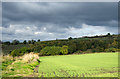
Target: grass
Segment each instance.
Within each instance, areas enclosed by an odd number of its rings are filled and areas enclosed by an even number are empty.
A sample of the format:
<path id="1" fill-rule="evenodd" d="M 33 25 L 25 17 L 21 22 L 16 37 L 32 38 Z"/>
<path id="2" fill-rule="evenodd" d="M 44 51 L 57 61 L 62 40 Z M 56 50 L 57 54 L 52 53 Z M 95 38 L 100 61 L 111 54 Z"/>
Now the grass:
<path id="1" fill-rule="evenodd" d="M 2 65 L 2 77 L 29 77 L 30 75 L 34 76 L 34 73 L 33 75 L 35 67 L 39 64 L 38 58 L 39 58 L 37 54 L 29 53 L 30 54 L 25 54 L 24 56 L 13 58 L 15 59 L 10 59 L 13 57 L 9 56 L 3 56 Z M 26 61 L 25 59 L 26 57 Z"/>
<path id="2" fill-rule="evenodd" d="M 33 69 L 34 71 L 35 66 L 39 64 L 38 62 L 28 63 L 30 64 L 26 63 L 22 63 L 21 61 L 19 61 L 13 64 L 8 66 L 6 70 L 2 71 L 2 77 L 27 77 L 29 75 L 33 74 Z"/>
<path id="3" fill-rule="evenodd" d="M 40 57 L 40 61 L 41 61 L 39 68 L 39 77 L 118 77 L 118 53 L 95 53 L 93 54 L 88 54 L 74 55 L 70 55 L 54 56 L 50 56 Z"/>
<path id="4" fill-rule="evenodd" d="M 3 70 L 2 73 L 2 77 L 33 77 L 37 75 L 37 76 L 42 77 L 118 77 L 118 53 L 98 53 L 90 54 L 68 55 L 49 56 L 45 56 L 38 58 L 40 59 L 40 66 L 39 63 L 39 62 L 34 60 L 35 59 L 37 60 L 38 59 L 37 54 L 29 53 L 31 54 L 25 54 L 24 56 L 20 57 L 18 57 L 13 60 L 12 57 L 8 56 L 4 56 L 3 59 L 2 66 Z M 39 73 L 35 73 L 35 75 L 33 72 L 37 65 L 38 65 L 39 65 L 39 69 L 36 70 L 39 70 Z M 27 58 L 27 60 L 32 62 L 26 62 L 23 61 Z M 30 57 L 26 57 L 27 56 L 28 56 Z M 33 58 L 34 56 L 34 59 Z"/>

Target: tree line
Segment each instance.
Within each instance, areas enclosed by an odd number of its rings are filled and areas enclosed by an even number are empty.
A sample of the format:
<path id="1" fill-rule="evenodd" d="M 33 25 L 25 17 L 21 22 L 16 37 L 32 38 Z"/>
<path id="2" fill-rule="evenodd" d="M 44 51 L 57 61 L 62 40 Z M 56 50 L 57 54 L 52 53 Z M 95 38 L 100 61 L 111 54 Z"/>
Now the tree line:
<path id="1" fill-rule="evenodd" d="M 12 45 L 25 44 L 34 44 L 36 42 L 40 42 L 40 39 L 36 40 L 38 41 L 31 39 L 33 40 L 27 40 L 29 41 L 25 40 L 22 42 L 21 42 L 18 40 L 13 40 L 12 42 L 8 41 L 4 42 L 0 41 L 0 43 L 7 45 Z"/>
<path id="2" fill-rule="evenodd" d="M 47 56 L 45 55 L 61 55 L 68 54 L 79 53 L 77 54 L 86 53 L 102 52 L 113 52 L 120 51 L 120 44 L 117 44 L 120 42 L 120 38 L 119 40 L 118 37 L 120 35 L 112 35 L 108 34 L 110 35 L 107 34 L 107 35 L 100 37 L 102 36 L 97 36 L 97 37 L 95 36 L 91 38 L 91 37 L 75 38 L 73 38 L 71 37 L 65 40 L 58 40 L 46 41 L 42 41 L 38 40 L 38 41 L 31 40 L 31 42 L 27 41 L 29 42 L 25 42 L 24 40 L 23 44 L 29 44 L 29 47 L 24 47 L 20 49 L 16 49 L 12 51 L 11 50 L 11 55 L 14 56 L 20 56 L 30 52 L 39 53 L 39 55 L 43 56 L 43 55 Z"/>

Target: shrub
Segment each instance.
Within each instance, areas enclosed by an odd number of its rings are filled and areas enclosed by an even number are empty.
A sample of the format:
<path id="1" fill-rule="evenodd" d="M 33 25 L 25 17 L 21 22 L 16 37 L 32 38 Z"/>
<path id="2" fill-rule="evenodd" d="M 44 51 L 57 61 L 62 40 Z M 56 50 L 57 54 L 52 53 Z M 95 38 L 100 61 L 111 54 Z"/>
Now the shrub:
<path id="1" fill-rule="evenodd" d="M 82 54 L 84 53 L 80 50 L 79 50 L 75 52 L 73 53 L 75 54 Z"/>
<path id="2" fill-rule="evenodd" d="M 55 46 L 50 46 L 52 47 L 48 46 L 44 48 L 43 48 L 40 53 L 40 54 L 49 56 L 50 55 L 59 55 L 61 52 L 61 47 Z"/>
<path id="3" fill-rule="evenodd" d="M 15 49 L 12 51 L 10 55 L 14 57 L 17 56 L 21 56 L 25 54 L 25 53 L 29 53 L 30 51 L 30 49 L 26 47 L 24 47 L 20 49 Z"/>
<path id="4" fill-rule="evenodd" d="M 68 50 L 69 54 L 74 53 L 76 50 L 76 44 L 74 43 L 70 43 L 68 46 Z"/>
<path id="5" fill-rule="evenodd" d="M 92 53 L 92 49 L 88 49 L 84 52 L 88 53 Z"/>
<path id="6" fill-rule="evenodd" d="M 95 48 L 94 49 L 93 47 L 92 52 L 104 52 L 104 49 L 99 47 Z"/>
<path id="7" fill-rule="evenodd" d="M 20 53 L 19 49 L 16 49 L 12 51 L 10 55 L 14 57 L 17 56 L 21 55 L 20 54 Z"/>
<path id="8" fill-rule="evenodd" d="M 24 55 L 25 53 L 29 53 L 30 51 L 30 49 L 26 47 L 22 47 L 24 48 L 21 48 L 19 53 L 21 54 L 19 55 Z"/>
<path id="9" fill-rule="evenodd" d="M 117 52 L 120 52 L 120 49 L 118 49 Z"/>
<path id="10" fill-rule="evenodd" d="M 104 50 L 107 52 L 117 52 L 119 50 L 115 48 L 109 48 Z"/>
<path id="11" fill-rule="evenodd" d="M 38 45 L 34 47 L 33 48 L 33 52 L 37 52 L 36 53 L 40 52 L 41 48 L 42 47 Z"/>
<path id="12" fill-rule="evenodd" d="M 64 45 L 63 47 L 62 45 L 61 52 L 63 55 L 69 54 L 68 53 L 68 46 Z"/>

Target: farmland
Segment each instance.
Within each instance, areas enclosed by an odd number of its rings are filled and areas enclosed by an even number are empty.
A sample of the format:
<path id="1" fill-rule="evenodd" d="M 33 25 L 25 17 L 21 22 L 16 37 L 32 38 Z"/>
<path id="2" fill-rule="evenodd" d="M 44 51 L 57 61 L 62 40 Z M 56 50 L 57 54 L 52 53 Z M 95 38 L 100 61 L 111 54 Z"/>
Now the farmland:
<path id="1" fill-rule="evenodd" d="M 48 56 L 40 57 L 40 61 L 41 61 L 39 68 L 39 77 L 117 77 L 118 75 L 118 53 L 97 53 L 93 54 L 86 54 L 74 55 L 70 55 L 54 56 Z"/>
<path id="2" fill-rule="evenodd" d="M 100 79 L 104 79 L 104 77 L 109 77 L 106 79 L 116 79 L 120 78 L 120 70 L 118 58 L 118 54 L 120 54 L 120 34 L 118 26 L 119 26 L 118 18 L 120 18 L 117 14 L 120 14 L 120 7 L 119 2 L 104 2 L 82 1 L 76 0 L 78 1 L 70 0 L 51 1 L 38 0 L 34 2 L 31 0 L 17 2 L 17 0 L 13 2 L 7 1 L 1 1 L 1 9 L 0 9 L 2 13 L 0 31 L 0 63 L 0 79 L 5 79 L 9 78 L 13 79 L 20 78 L 26 79 L 36 77 L 36 79 L 64 79 L 68 78 L 71 79 L 75 78 L 79 79 L 81 78 L 96 79 L 95 77 Z"/>
<path id="3" fill-rule="evenodd" d="M 2 77 L 118 77 L 118 55 L 117 51 L 116 53 L 106 52 L 108 53 L 97 53 L 81 54 L 77 54 L 61 55 L 49 56 L 34 57 L 35 60 L 35 58 L 39 59 L 40 63 L 36 61 L 34 62 L 31 58 L 35 54 L 25 54 L 24 56 L 13 58 L 9 56 L 5 56 L 3 57 L 2 66 Z M 29 60 L 32 62 L 26 62 L 28 58 L 29 56 L 30 58 L 31 60 Z M 36 53 L 35 56 L 37 56 L 37 54 Z M 32 55 L 30 56 L 28 55 Z M 36 67 L 37 65 L 37 69 Z"/>
<path id="4" fill-rule="evenodd" d="M 120 52 L 120 44 L 118 44 L 120 40 L 118 38 L 117 40 L 117 35 L 106 35 L 104 36 L 85 37 L 81 38 L 70 38 L 62 40 L 39 41 L 29 40 L 27 41 L 29 42 L 24 43 L 24 41 L 17 44 L 14 44 L 14 42 L 10 43 L 11 42 L 2 42 L 2 50 L 3 54 L 2 65 L 2 77 L 118 77 L 118 53 L 116 52 Z M 25 61 L 28 60 L 28 62 L 22 62 Z M 33 61 L 35 58 L 36 62 Z M 35 55 L 35 57 L 31 57 Z"/>

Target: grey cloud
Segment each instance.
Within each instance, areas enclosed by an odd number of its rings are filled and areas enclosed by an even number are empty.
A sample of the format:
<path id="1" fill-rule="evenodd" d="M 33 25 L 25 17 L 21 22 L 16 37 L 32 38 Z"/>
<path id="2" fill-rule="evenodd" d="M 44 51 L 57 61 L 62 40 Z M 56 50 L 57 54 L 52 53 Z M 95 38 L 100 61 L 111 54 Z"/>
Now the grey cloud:
<path id="1" fill-rule="evenodd" d="M 43 27 L 47 28 L 46 29 L 45 34 L 47 35 L 40 36 L 43 40 L 46 39 L 47 39 L 47 37 L 51 38 L 52 40 L 52 37 L 55 38 L 55 36 L 58 38 L 64 38 L 68 36 L 66 35 L 70 36 L 69 35 L 66 29 L 70 28 L 68 27 L 80 28 L 78 29 L 82 28 L 82 25 L 85 24 L 95 26 L 99 26 L 109 28 L 118 27 L 117 25 L 118 11 L 118 3 L 116 2 L 100 2 L 102 3 L 95 2 L 87 3 L 89 2 L 84 3 L 78 2 L 62 2 L 58 3 L 50 2 L 52 3 L 46 2 L 37 2 L 39 3 L 34 2 L 30 3 L 31 2 L 21 2 L 23 3 L 17 2 L 10 2 L 12 3 L 7 2 L 3 2 L 2 7 L 3 10 L 2 11 L 3 15 L 2 26 L 8 28 L 10 24 L 17 25 L 21 25 L 21 28 L 24 27 L 30 26 L 32 28 L 34 24 L 37 28 L 37 29 L 31 32 L 41 32 Z M 7 32 L 3 31 L 3 35 L 8 33 L 8 35 L 13 34 L 15 34 L 15 32 Z M 49 37 L 46 33 L 50 33 L 54 33 L 54 36 L 53 36 Z M 29 37 L 29 35 L 26 35 L 28 34 L 24 32 L 26 36 L 24 37 Z M 33 35 L 31 38 L 37 38 L 37 37 Z M 109 30 L 109 32 L 113 32 L 111 31 Z M 116 33 L 115 30 L 114 33 Z M 17 34 L 17 35 L 21 35 L 19 34 Z M 113 28 L 115 29 L 117 28 Z M 32 34 L 30 35 L 32 36 Z"/>
<path id="2" fill-rule="evenodd" d="M 83 21 L 89 24 L 96 25 L 98 24 L 101 25 L 105 24 L 104 22 L 110 21 L 113 20 L 117 20 L 117 3 L 3 3 L 3 18 L 5 18 L 9 19 L 11 23 L 13 20 L 13 23 L 24 23 L 25 20 L 28 23 L 32 22 L 45 23 L 50 23 L 63 24 L 73 25 L 77 23 L 75 22 L 83 22 Z M 5 20 L 3 19 L 3 25 Z M 106 24 L 107 25 L 107 22 Z"/>

